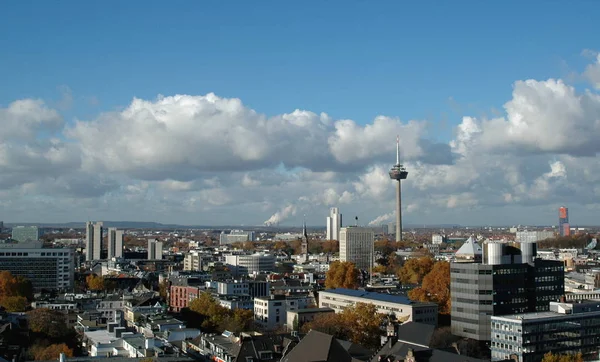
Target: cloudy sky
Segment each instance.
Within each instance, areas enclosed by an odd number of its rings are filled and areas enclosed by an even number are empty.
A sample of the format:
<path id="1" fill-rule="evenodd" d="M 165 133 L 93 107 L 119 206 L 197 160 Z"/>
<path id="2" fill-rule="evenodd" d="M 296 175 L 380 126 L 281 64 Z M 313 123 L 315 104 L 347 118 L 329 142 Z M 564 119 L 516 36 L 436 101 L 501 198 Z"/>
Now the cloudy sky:
<path id="1" fill-rule="evenodd" d="M 257 225 L 269 220 L 285 225 L 300 225 L 305 213 L 309 225 L 322 225 L 330 207 L 339 206 L 347 221 L 357 215 L 363 224 L 389 221 L 393 216 L 394 186 L 386 172 L 395 161 L 395 136 L 400 136 L 403 161 L 410 173 L 403 187 L 405 222 L 411 224 L 456 223 L 466 225 L 556 224 L 558 205 L 569 206 L 572 225 L 599 224 L 600 194 L 600 62 L 597 23 L 580 15 L 599 12 L 598 2 L 558 3 L 505 1 L 495 8 L 470 0 L 448 8 L 447 2 L 430 2 L 427 7 L 393 2 L 304 3 L 303 9 L 279 2 L 169 2 L 141 1 L 88 3 L 24 1 L 0 4 L 0 220 L 7 222 L 57 222 L 95 220 L 151 221 L 197 225 Z"/>

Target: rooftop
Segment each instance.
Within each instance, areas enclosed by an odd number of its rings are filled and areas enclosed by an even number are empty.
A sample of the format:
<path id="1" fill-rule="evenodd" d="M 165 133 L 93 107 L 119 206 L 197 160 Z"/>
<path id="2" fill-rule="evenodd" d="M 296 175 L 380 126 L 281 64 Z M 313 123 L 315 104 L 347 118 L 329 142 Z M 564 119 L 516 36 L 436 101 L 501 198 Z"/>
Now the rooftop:
<path id="1" fill-rule="evenodd" d="M 369 292 L 361 290 L 356 290 L 341 288 L 332 289 L 326 290 L 320 293 L 330 293 L 358 298 L 362 298 L 380 301 L 383 302 L 401 304 L 409 305 L 422 304 L 434 304 L 432 303 L 427 303 L 415 302 L 404 296 L 388 294 L 372 292 Z"/>

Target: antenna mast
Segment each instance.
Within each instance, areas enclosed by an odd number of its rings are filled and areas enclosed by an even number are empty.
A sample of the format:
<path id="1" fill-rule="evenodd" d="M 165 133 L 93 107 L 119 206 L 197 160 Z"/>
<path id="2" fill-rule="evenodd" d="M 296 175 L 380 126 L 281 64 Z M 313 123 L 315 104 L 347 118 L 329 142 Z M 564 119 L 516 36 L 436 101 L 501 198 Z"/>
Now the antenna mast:
<path id="1" fill-rule="evenodd" d="M 397 135 L 397 155 L 396 164 L 399 165 L 400 163 L 400 156 L 399 139 L 399 135 Z"/>

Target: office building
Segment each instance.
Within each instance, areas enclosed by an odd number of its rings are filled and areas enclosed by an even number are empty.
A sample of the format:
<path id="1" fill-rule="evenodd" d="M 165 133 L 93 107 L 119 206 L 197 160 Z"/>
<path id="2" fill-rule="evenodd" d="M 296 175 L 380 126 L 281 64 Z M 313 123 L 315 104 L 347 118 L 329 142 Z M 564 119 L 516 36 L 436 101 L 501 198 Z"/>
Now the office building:
<path id="1" fill-rule="evenodd" d="M 249 255 L 225 255 L 225 262 L 227 266 L 236 277 L 273 271 L 275 266 L 275 257 L 270 254 L 257 253 Z"/>
<path id="2" fill-rule="evenodd" d="M 152 239 L 148 239 L 148 260 L 162 260 L 163 256 L 163 244 L 159 239 L 155 239 L 151 238 Z"/>
<path id="3" fill-rule="evenodd" d="M 253 231 L 235 230 L 231 230 L 229 234 L 226 234 L 225 231 L 222 231 L 219 238 L 220 242 L 220 245 L 224 245 L 241 242 L 254 241 L 255 239 L 255 232 Z"/>
<path id="4" fill-rule="evenodd" d="M 254 299 L 254 315 L 256 325 L 265 330 L 274 330 L 281 327 L 287 323 L 287 312 L 306 308 L 310 305 L 314 304 L 314 298 L 310 297 L 294 297 L 282 295 L 272 295 L 268 297 L 258 297 Z"/>
<path id="5" fill-rule="evenodd" d="M 217 282 L 217 293 L 220 295 L 246 295 L 252 298 L 270 296 L 270 284 L 268 281 L 242 280 L 231 280 L 229 281 Z"/>
<path id="6" fill-rule="evenodd" d="M 517 231 L 516 234 L 516 239 L 515 237 L 516 242 L 535 242 L 551 238 L 555 236 L 553 231 L 543 230 L 539 230 L 529 231 L 525 230 L 523 231 Z"/>
<path id="7" fill-rule="evenodd" d="M 67 248 L 43 248 L 41 242 L 32 242 L 28 243 L 8 244 L 0 244 L 0 269 L 9 271 L 15 276 L 21 276 L 26 278 L 31 281 L 33 288 L 35 292 L 40 292 L 44 290 L 52 290 L 63 291 L 72 289 L 74 281 L 74 254 L 73 249 Z"/>
<path id="8" fill-rule="evenodd" d="M 103 229 L 103 222 L 95 222 L 88 221 L 86 224 L 86 261 L 100 260 L 101 258 L 102 243 Z"/>
<path id="9" fill-rule="evenodd" d="M 19 242 L 34 242 L 39 240 L 40 235 L 39 230 L 37 226 L 16 226 L 12 228 L 12 239 Z"/>
<path id="10" fill-rule="evenodd" d="M 340 247 L 340 261 L 345 262 L 353 262 L 358 269 L 363 270 L 370 271 L 373 265 L 374 251 L 374 234 L 372 228 L 354 227 L 345 227 L 340 230 L 339 249 Z"/>
<path id="11" fill-rule="evenodd" d="M 491 317 L 519 313 L 548 311 L 551 301 L 557 301 L 564 293 L 564 267 L 562 262 L 556 261 L 536 259 L 536 243 L 520 243 L 520 249 L 503 242 L 486 242 L 482 250 L 482 258 L 463 258 L 451 263 L 451 330 L 454 335 L 488 342 L 491 336 L 490 325 Z"/>
<path id="12" fill-rule="evenodd" d="M 108 259 L 117 258 L 123 258 L 123 230 L 119 230 L 115 228 L 108 228 Z"/>
<path id="13" fill-rule="evenodd" d="M 491 321 L 491 353 L 492 361 L 500 361 L 510 359 L 519 362 L 537 362 L 542 360 L 545 353 L 551 352 L 555 354 L 569 354 L 582 353 L 584 360 L 597 360 L 600 347 L 600 305 L 597 301 L 589 302 L 577 303 L 551 302 L 548 312 L 519 314 L 504 316 L 492 316 Z"/>
<path id="14" fill-rule="evenodd" d="M 342 226 L 342 214 L 339 213 L 339 209 L 335 207 L 330 209 L 330 216 L 327 217 L 326 222 L 326 229 L 327 227 L 326 238 L 328 240 L 340 240 L 340 235 L 339 237 L 340 230 Z"/>
<path id="15" fill-rule="evenodd" d="M 193 250 L 185 255 L 184 260 L 183 271 L 198 271 L 207 270 L 208 266 L 213 260 L 212 254 L 207 253 L 203 253 L 196 250 Z"/>
<path id="16" fill-rule="evenodd" d="M 344 309 L 357 303 L 363 303 L 372 304 L 376 307 L 378 312 L 386 315 L 393 314 L 398 320 L 405 322 L 413 321 L 437 326 L 438 305 L 434 303 L 420 302 L 414 302 L 404 296 L 340 288 L 335 289 L 329 289 L 319 292 L 319 308 L 331 308 L 337 313 L 341 313 Z"/>
<path id="17" fill-rule="evenodd" d="M 565 236 L 570 236 L 570 228 L 569 219 L 568 208 L 563 206 L 559 208 L 559 235 L 564 237 Z"/>

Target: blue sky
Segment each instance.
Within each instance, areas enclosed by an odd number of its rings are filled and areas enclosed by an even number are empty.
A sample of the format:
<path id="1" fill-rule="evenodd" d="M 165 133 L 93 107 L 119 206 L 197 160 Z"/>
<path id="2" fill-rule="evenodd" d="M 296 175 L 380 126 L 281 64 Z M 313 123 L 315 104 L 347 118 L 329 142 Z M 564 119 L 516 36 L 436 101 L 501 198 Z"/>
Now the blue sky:
<path id="1" fill-rule="evenodd" d="M 544 81 L 550 78 L 563 79 L 581 94 L 600 73 L 600 61 L 581 55 L 584 50 L 600 51 L 597 27 L 598 1 L 326 1 L 107 1 L 0 1 L 0 123 L 21 122 L 21 118 L 1 119 L 13 100 L 41 99 L 65 120 L 70 131 L 53 128 L 61 143 L 70 137 L 69 143 L 50 147 L 39 140 L 29 140 L 43 158 L 35 161 L 30 154 L 11 154 L 19 168 L 0 163 L 0 209 L 13 210 L 16 221 L 78 221 L 82 213 L 93 219 L 207 223 L 221 223 L 223 218 L 246 224 L 259 223 L 276 215 L 297 225 L 305 212 L 311 225 L 323 221 L 329 206 L 338 206 L 367 220 L 392 212 L 393 190 L 385 173 L 394 158 L 392 144 L 382 152 L 376 140 L 394 139 L 398 130 L 406 133 L 406 144 L 420 145 L 424 138 L 433 144 L 428 152 L 452 154 L 456 162 L 448 167 L 428 160 L 417 150 L 407 156 L 412 177 L 423 177 L 427 182 L 406 185 L 407 223 L 438 223 L 485 224 L 497 217 L 492 224 L 552 223 L 557 205 L 570 202 L 572 212 L 586 222 L 596 220 L 590 210 L 600 209 L 600 194 L 590 193 L 597 180 L 590 178 L 589 153 L 594 141 L 568 148 L 557 133 L 545 135 L 542 131 L 571 123 L 572 114 L 559 112 L 580 101 L 575 95 L 567 99 L 563 88 Z M 98 114 L 127 108 L 135 97 L 152 101 L 141 108 L 170 112 L 170 133 L 163 136 L 174 143 L 159 151 L 123 146 L 129 143 L 147 145 L 157 142 L 145 119 L 115 113 L 103 118 Z M 511 99 L 515 80 L 537 80 L 518 89 L 520 100 L 511 114 L 527 114 L 535 145 L 513 137 L 510 122 L 486 129 L 481 119 L 494 116 Z M 190 152 L 224 159 L 223 164 L 251 164 L 234 147 L 249 136 L 270 146 L 247 145 L 253 166 L 233 176 L 181 155 L 178 145 L 190 145 Z M 220 149 L 203 138 L 216 120 L 241 133 L 224 144 L 231 148 Z M 273 117 L 299 109 L 311 111 L 317 115 L 295 115 L 282 126 L 272 121 L 264 130 L 248 109 Z M 238 98 L 245 104 L 226 117 L 208 107 L 204 96 L 212 91 L 220 97 L 213 105 L 226 107 L 227 99 Z M 584 136 L 600 137 L 594 125 L 595 100 L 591 100 L 579 121 Z M 328 113 L 333 120 L 352 119 L 358 125 L 337 123 L 319 137 L 320 112 Z M 512 179 L 497 185 L 496 164 L 514 166 Z M 158 95 L 186 94 L 184 106 L 172 99 L 161 105 L 154 101 Z M 490 160 L 468 150 L 482 143 L 489 143 Z M 448 150 L 463 121 L 463 144 Z M 502 136 L 514 147 L 514 159 L 507 162 Z M 374 123 L 377 115 L 399 118 L 403 123 Z M 297 172 L 283 175 L 276 166 L 288 162 Z M 330 148 L 317 156 L 301 152 L 330 144 Z M 470 182 L 458 183 L 453 174 L 473 173 Z M 424 133 L 419 124 L 402 128 L 411 119 L 429 122 Z M 464 124 L 463 115 L 480 118 L 473 124 Z M 338 173 L 334 176 L 318 174 L 328 167 Z M 313 196 L 319 206 L 301 205 Z M 585 78 L 582 74 L 586 66 L 597 66 Z M 191 123 L 202 130 L 185 134 Z M 55 209 L 51 216 L 44 213 L 46 203 Z M 291 155 L 281 151 L 298 142 Z M 66 89 L 71 93 L 72 102 L 64 102 Z M 42 174 L 41 164 L 55 173 Z M 554 120 L 545 110 L 558 110 Z M 100 182 L 95 172 L 106 169 Z M 44 109 L 31 106 L 32 112 L 44 113 Z M 21 192 L 25 198 L 7 199 Z M 40 116 L 31 114 L 34 126 Z M 183 202 L 190 209 L 177 210 Z M 365 147 L 356 151 L 353 142 Z"/>
<path id="2" fill-rule="evenodd" d="M 99 108 L 105 111 L 128 104 L 133 96 L 152 99 L 158 94 L 204 94 L 211 91 L 226 97 L 238 97 L 251 107 L 271 115 L 299 108 L 328 113 L 335 118 L 350 118 L 364 124 L 379 114 L 441 122 L 457 123 L 463 114 L 479 115 L 503 104 L 508 99 L 513 80 L 531 78 L 542 79 L 565 72 L 563 61 L 573 63 L 582 49 L 594 47 L 597 24 L 591 15 L 600 11 L 599 2 L 519 1 L 488 2 L 474 1 L 377 2 L 355 1 L 290 3 L 277 1 L 202 2 L 124 1 L 89 2 L 73 1 L 15 1 L 0 3 L 0 44 L 4 50 L 0 65 L 0 103 L 5 105 L 15 99 L 27 97 L 58 98 L 57 86 L 66 85 L 72 89 L 75 99 L 94 97 L 99 100 Z M 98 111 L 79 101 L 69 115 L 84 118 Z M 433 127 L 430 137 L 445 139 L 449 137 L 450 127 Z M 450 107 L 449 96 L 457 103 Z"/>

